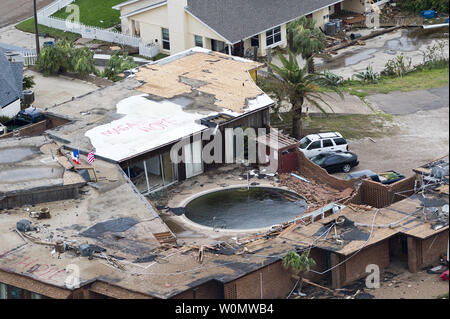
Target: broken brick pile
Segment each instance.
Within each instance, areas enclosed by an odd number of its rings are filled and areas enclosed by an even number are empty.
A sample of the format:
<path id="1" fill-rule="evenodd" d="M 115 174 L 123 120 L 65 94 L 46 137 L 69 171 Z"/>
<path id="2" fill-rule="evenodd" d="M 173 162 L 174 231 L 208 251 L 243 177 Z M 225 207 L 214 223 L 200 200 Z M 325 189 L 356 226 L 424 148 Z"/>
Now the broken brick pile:
<path id="1" fill-rule="evenodd" d="M 290 189 L 303 196 L 307 201 L 310 209 L 317 209 L 326 205 L 332 202 L 338 202 L 342 203 L 351 197 L 354 191 L 353 187 L 340 190 L 333 188 L 326 184 L 320 183 L 312 179 L 308 179 L 310 183 L 305 182 L 299 179 L 288 174 L 280 175 L 280 184 Z"/>

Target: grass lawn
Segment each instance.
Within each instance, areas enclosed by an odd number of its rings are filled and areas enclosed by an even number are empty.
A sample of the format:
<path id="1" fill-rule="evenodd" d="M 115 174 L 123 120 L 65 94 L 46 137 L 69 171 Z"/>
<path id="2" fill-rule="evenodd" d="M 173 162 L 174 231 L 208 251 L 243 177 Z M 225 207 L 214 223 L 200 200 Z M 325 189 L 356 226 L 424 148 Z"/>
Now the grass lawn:
<path id="1" fill-rule="evenodd" d="M 393 118 L 391 115 L 380 113 L 381 114 L 365 115 L 361 115 L 357 114 L 353 115 L 329 115 L 328 117 L 324 116 L 312 116 L 308 119 L 303 119 L 303 127 L 305 131 L 305 135 L 309 134 L 311 130 L 317 132 L 322 131 L 339 132 L 349 139 L 360 139 L 368 137 L 375 138 L 379 138 L 396 134 L 399 128 L 393 123 Z M 272 126 L 290 132 L 292 125 L 292 119 L 290 113 L 282 113 L 280 117 L 284 118 L 282 122 L 277 116 L 271 114 L 271 122 Z"/>
<path id="2" fill-rule="evenodd" d="M 43 25 L 39 25 L 38 27 L 39 31 L 40 34 L 44 33 L 48 35 L 46 36 L 52 37 L 58 39 L 64 39 L 68 40 L 72 42 L 76 40 L 82 36 L 79 34 L 68 32 L 64 32 L 64 31 L 48 27 Z M 24 21 L 17 25 L 16 24 L 16 28 L 22 31 L 31 33 L 35 33 L 34 21 L 34 17 Z"/>
<path id="3" fill-rule="evenodd" d="M 414 71 L 401 78 L 385 77 L 381 77 L 379 83 L 375 84 L 366 84 L 355 81 L 348 82 L 343 86 L 342 90 L 349 93 L 357 96 L 363 98 L 371 94 L 375 94 L 379 93 L 386 94 L 393 91 L 400 91 L 405 92 L 417 90 L 435 88 L 447 86 L 449 83 L 449 70 L 448 66 L 445 68 L 439 68 L 427 70 Z"/>
<path id="4" fill-rule="evenodd" d="M 80 10 L 80 22 L 85 25 L 101 27 L 105 28 L 109 28 L 120 23 L 120 11 L 118 10 L 112 9 L 112 7 L 120 3 L 125 2 L 125 0 L 75 0 L 72 4 L 79 6 Z M 66 13 L 66 8 L 63 8 L 51 16 L 64 19 L 68 17 L 71 13 Z"/>

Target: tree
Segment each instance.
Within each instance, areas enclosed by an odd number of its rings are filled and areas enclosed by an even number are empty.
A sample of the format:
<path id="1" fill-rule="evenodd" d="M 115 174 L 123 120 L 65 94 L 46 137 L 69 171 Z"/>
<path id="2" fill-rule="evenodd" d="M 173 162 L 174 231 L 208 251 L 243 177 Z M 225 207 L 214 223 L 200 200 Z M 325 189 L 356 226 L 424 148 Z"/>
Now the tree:
<path id="1" fill-rule="evenodd" d="M 400 7 L 405 10 L 412 11 L 417 13 L 423 10 L 432 9 L 434 9 L 441 13 L 448 14 L 449 10 L 449 1 L 447 0 L 403 0 L 399 2 Z"/>
<path id="2" fill-rule="evenodd" d="M 58 42 L 54 45 L 45 47 L 41 52 L 38 57 L 36 65 L 38 69 L 46 75 L 54 75 L 58 74 L 63 73 L 69 70 L 70 66 L 70 61 L 68 56 L 71 46 L 71 44 L 64 40 Z"/>
<path id="3" fill-rule="evenodd" d="M 94 63 L 94 52 L 86 47 L 81 48 L 73 49 L 71 53 L 71 70 L 82 75 L 87 75 L 97 72 Z"/>
<path id="4" fill-rule="evenodd" d="M 295 54 L 289 51 L 289 60 L 280 53 L 279 58 L 284 67 L 281 67 L 271 64 L 270 65 L 274 72 L 268 80 L 274 85 L 266 85 L 269 94 L 274 95 L 278 95 L 279 99 L 289 102 L 292 106 L 290 111 L 293 120 L 292 127 L 292 135 L 296 138 L 302 137 L 302 126 L 303 106 L 306 101 L 318 108 L 322 113 L 327 114 L 324 108 L 317 102 L 320 101 L 326 105 L 334 112 L 331 106 L 323 99 L 321 95 L 327 96 L 327 94 L 319 92 L 321 86 L 328 87 L 339 95 L 343 100 L 343 95 L 339 88 L 333 85 L 333 82 L 323 74 L 308 74 L 308 64 L 301 68 L 299 66 Z"/>
<path id="5" fill-rule="evenodd" d="M 115 81 L 119 79 L 117 75 L 121 73 L 126 70 L 132 69 L 137 67 L 138 65 L 134 62 L 132 57 L 129 57 L 127 53 L 122 56 L 119 55 L 120 51 L 115 51 L 109 60 L 105 68 L 103 73 L 103 77 L 106 77 L 111 80 Z"/>
<path id="6" fill-rule="evenodd" d="M 309 257 L 310 250 L 306 250 L 300 255 L 295 251 L 289 251 L 283 259 L 283 266 L 287 269 L 291 269 L 295 274 L 299 276 L 299 280 L 300 284 L 299 291 L 300 291 L 302 284 L 304 275 L 309 272 L 311 267 L 315 267 L 316 263 L 314 259 Z"/>
<path id="7" fill-rule="evenodd" d="M 55 75 L 69 71 L 85 75 L 98 72 L 97 71 L 94 64 L 94 53 L 90 49 L 85 47 L 81 48 L 74 48 L 72 43 L 66 40 L 62 40 L 57 42 L 54 46 L 48 46 L 44 48 L 38 58 L 37 65 L 38 69 L 46 75 Z"/>
<path id="8" fill-rule="evenodd" d="M 289 33 L 293 36 L 292 42 L 292 46 L 291 51 L 297 55 L 301 55 L 303 59 L 308 61 L 309 69 L 310 74 L 315 72 L 314 59 L 315 55 L 322 52 L 325 48 L 325 36 L 323 32 L 318 28 L 314 25 L 316 24 L 315 20 L 306 18 L 307 17 L 302 17 L 288 24 L 288 29 Z"/>

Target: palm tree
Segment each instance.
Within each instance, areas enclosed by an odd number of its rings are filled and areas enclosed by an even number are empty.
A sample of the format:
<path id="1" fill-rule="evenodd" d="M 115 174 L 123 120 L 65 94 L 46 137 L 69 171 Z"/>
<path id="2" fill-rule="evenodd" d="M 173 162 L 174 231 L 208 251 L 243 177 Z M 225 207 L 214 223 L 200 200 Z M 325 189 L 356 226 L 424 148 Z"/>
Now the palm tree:
<path id="1" fill-rule="evenodd" d="M 297 60 L 295 54 L 289 51 L 289 60 L 280 53 L 279 58 L 283 66 L 282 68 L 272 64 L 270 66 L 274 72 L 269 79 L 269 83 L 264 86 L 269 94 L 277 96 L 278 101 L 284 100 L 290 103 L 292 106 L 290 111 L 293 119 L 292 128 L 292 135 L 296 138 L 302 137 L 302 125 L 303 107 L 305 100 L 316 107 L 325 114 L 328 114 L 323 107 L 317 101 L 321 101 L 333 111 L 332 107 L 321 97 L 328 95 L 325 93 L 318 93 L 321 86 L 329 88 L 338 94 L 343 100 L 343 95 L 339 88 L 334 85 L 332 81 L 323 74 L 308 74 L 308 64 L 300 68 Z"/>
<path id="2" fill-rule="evenodd" d="M 311 267 L 315 267 L 316 263 L 313 258 L 309 257 L 310 250 L 306 250 L 300 255 L 295 251 L 291 251 L 284 257 L 283 262 L 283 266 L 287 269 L 291 269 L 295 274 L 299 276 L 299 280 L 300 284 L 299 291 L 300 291 L 302 284 L 304 275 L 310 271 Z"/>
<path id="3" fill-rule="evenodd" d="M 307 60 L 310 74 L 315 72 L 314 59 L 315 55 L 322 52 L 325 48 L 325 36 L 323 32 L 318 28 L 314 25 L 316 24 L 315 20 L 306 18 L 307 17 L 302 17 L 288 24 L 289 35 L 290 33 L 292 37 L 292 48 L 289 49 L 297 55 L 301 55 L 303 59 Z"/>

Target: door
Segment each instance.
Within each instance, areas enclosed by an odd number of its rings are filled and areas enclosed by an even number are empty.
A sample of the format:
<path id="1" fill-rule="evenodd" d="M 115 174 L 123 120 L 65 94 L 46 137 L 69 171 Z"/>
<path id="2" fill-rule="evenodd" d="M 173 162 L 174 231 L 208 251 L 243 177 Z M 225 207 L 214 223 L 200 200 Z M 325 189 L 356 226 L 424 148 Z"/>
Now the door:
<path id="1" fill-rule="evenodd" d="M 325 139 L 321 142 L 323 142 L 323 152 L 328 152 L 335 151 L 336 149 L 334 144 L 332 140 L 330 139 Z"/>
<path id="2" fill-rule="evenodd" d="M 198 175 L 203 173 L 202 149 L 202 141 L 200 140 L 184 146 L 184 154 L 185 158 L 184 158 L 186 173 L 186 177 L 187 179 Z"/>
<path id="3" fill-rule="evenodd" d="M 334 14 L 337 14 L 341 12 L 341 6 L 342 4 L 340 3 L 338 3 L 334 5 Z"/>
<path id="4" fill-rule="evenodd" d="M 309 158 L 311 158 L 320 154 L 321 153 L 321 149 L 322 145 L 321 141 L 316 141 L 309 145 L 307 149 L 306 156 Z"/>

